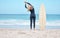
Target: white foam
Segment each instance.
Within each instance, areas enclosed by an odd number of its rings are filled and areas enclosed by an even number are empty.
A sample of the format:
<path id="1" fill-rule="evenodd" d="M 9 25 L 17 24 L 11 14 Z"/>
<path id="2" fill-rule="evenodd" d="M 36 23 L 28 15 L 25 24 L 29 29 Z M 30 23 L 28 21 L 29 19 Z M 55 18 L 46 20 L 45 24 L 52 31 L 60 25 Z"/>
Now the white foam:
<path id="1" fill-rule="evenodd" d="M 48 21 L 46 24 L 46 25 L 51 26 L 60 26 L 60 20 L 56 20 L 54 21 Z"/>
<path id="2" fill-rule="evenodd" d="M 16 20 L 12 19 L 14 20 L 0 20 L 0 25 L 30 25 L 30 21 L 28 20 Z M 60 20 L 55 20 L 57 21 L 47 21 L 46 25 L 49 26 L 60 26 Z M 39 25 L 39 21 L 37 19 L 36 24 L 37 25 Z"/>
<path id="3" fill-rule="evenodd" d="M 30 24 L 29 20 L 0 20 L 0 25 L 30 25 Z M 38 22 L 36 22 L 36 25 L 38 25 Z"/>

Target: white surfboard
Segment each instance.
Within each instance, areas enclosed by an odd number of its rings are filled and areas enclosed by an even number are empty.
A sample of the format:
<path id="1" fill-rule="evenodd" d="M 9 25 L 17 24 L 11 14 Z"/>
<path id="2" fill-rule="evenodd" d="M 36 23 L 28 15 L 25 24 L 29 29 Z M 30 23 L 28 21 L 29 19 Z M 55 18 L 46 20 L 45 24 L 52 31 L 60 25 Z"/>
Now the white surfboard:
<path id="1" fill-rule="evenodd" d="M 40 30 L 44 30 L 46 26 L 46 13 L 45 9 L 44 4 L 41 4 L 39 12 L 39 20 Z"/>

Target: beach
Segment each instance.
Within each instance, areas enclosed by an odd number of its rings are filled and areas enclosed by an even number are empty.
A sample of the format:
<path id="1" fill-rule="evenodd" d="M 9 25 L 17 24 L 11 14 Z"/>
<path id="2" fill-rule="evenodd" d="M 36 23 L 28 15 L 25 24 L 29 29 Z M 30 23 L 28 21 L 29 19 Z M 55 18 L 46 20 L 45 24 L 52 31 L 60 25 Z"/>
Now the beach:
<path id="1" fill-rule="evenodd" d="M 47 16 L 46 20 L 47 18 L 46 23 L 46 29 L 44 30 L 38 30 L 40 29 L 39 20 L 38 22 L 39 18 L 39 15 L 37 13 L 36 26 L 36 30 L 30 30 L 30 23 L 29 14 L 0 14 L 0 38 L 60 38 L 60 15 L 58 14 L 47 14 Z"/>
<path id="2" fill-rule="evenodd" d="M 48 1 L 44 0 L 0 0 L 0 38 L 60 38 L 60 0 L 46 0 Z M 34 9 L 28 10 L 25 8 L 25 3 L 23 2 L 27 2 L 30 3 L 33 8 Z M 31 20 L 30 22 L 31 18 L 30 20 L 31 16 L 34 16 L 34 14 L 36 18 L 35 19 L 35 29 L 34 31 L 34 26 L 33 22 L 34 22 L 32 19 L 32 31 L 30 28 L 31 25 L 30 24 Z"/>
<path id="3" fill-rule="evenodd" d="M 0 28 L 0 38 L 60 38 L 60 29 L 52 29 L 40 30 L 33 30 L 21 29 L 9 29 L 3 28 L 5 29 Z"/>

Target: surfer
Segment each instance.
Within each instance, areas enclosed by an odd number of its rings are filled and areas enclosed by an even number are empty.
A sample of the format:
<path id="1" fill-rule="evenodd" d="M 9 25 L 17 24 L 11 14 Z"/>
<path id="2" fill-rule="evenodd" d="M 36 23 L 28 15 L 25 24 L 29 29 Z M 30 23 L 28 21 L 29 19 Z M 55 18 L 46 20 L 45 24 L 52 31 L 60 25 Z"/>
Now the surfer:
<path id="1" fill-rule="evenodd" d="M 25 2 L 25 8 L 29 9 L 27 10 L 31 12 L 30 17 L 30 29 L 32 29 L 32 24 L 33 22 L 33 27 L 35 31 L 35 21 L 36 19 L 34 7 L 29 3 L 27 2 Z M 27 7 L 27 5 L 28 5 L 28 6 Z"/>

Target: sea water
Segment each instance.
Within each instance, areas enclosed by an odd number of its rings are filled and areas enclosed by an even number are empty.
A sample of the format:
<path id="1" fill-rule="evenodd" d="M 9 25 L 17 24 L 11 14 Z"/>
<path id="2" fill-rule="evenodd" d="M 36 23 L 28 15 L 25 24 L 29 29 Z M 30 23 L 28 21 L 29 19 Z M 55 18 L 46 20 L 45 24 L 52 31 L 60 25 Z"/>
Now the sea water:
<path id="1" fill-rule="evenodd" d="M 0 28 L 11 28 L 24 29 L 29 29 L 30 27 L 30 15 L 28 14 L 0 14 Z M 46 29 L 60 29 L 60 14 L 46 14 Z M 36 29 L 39 29 L 40 28 L 39 21 L 39 16 L 40 15 L 36 14 Z"/>

